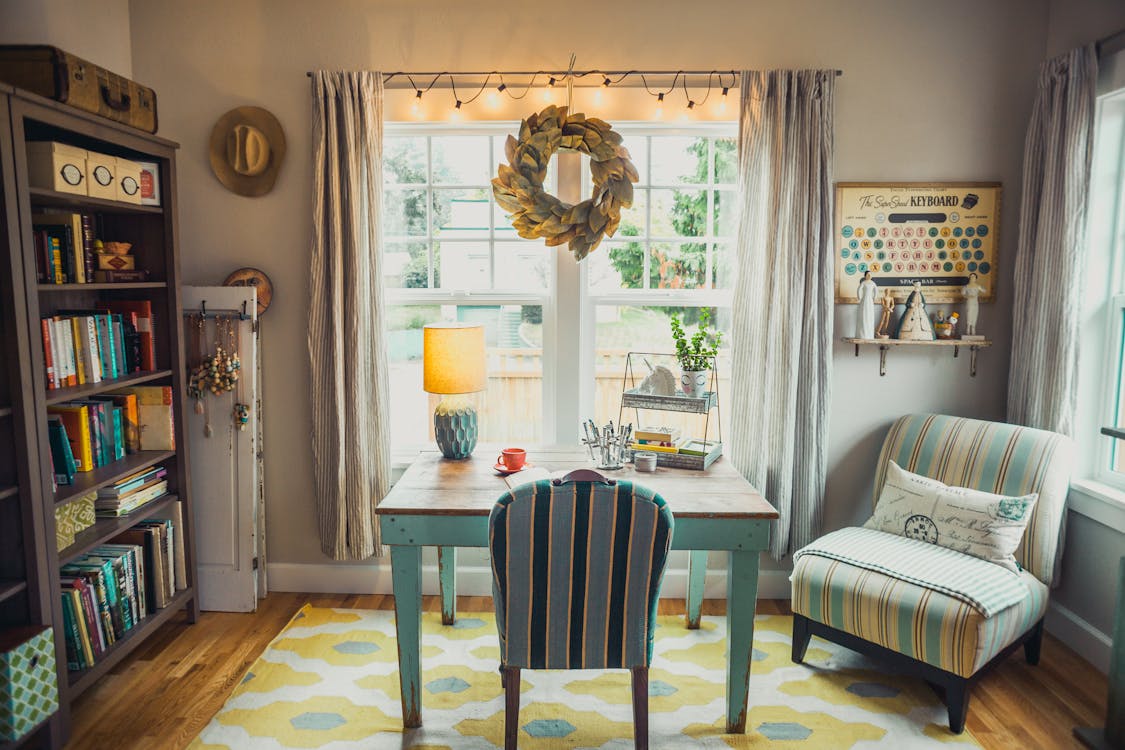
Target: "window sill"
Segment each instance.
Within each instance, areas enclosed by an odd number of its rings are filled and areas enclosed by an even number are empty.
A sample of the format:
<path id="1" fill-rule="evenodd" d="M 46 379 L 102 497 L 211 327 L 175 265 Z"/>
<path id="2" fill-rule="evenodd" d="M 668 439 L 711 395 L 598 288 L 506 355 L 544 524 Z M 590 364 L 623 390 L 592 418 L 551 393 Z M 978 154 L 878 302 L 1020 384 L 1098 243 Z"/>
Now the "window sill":
<path id="1" fill-rule="evenodd" d="M 1125 491 L 1098 481 L 1087 479 L 1080 479 L 1071 482 L 1068 504 L 1069 509 L 1125 535 Z"/>

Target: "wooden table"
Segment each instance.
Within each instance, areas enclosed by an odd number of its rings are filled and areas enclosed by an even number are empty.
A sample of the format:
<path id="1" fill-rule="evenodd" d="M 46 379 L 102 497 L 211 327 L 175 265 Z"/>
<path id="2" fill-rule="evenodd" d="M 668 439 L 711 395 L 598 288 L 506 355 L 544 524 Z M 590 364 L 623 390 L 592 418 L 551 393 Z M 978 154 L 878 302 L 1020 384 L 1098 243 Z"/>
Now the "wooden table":
<path id="1" fill-rule="evenodd" d="M 454 596 L 454 547 L 488 547 L 487 517 L 496 499 L 508 489 L 504 479 L 491 468 L 497 451 L 481 445 L 472 458 L 459 461 L 446 460 L 436 451 L 421 453 L 377 508 L 383 544 L 390 545 L 404 726 L 408 728 L 421 727 L 420 643 L 422 546 L 439 546 L 444 620 L 452 621 Z M 693 550 L 689 575 L 689 625 L 693 606 L 697 625 L 707 550 L 726 550 L 730 553 L 727 586 L 728 658 L 726 692 L 728 733 L 745 733 L 760 550 L 767 548 L 770 521 L 778 517 L 777 511 L 722 457 L 705 472 L 659 467 L 655 473 L 635 472 L 632 467 L 605 473 L 612 478 L 633 480 L 662 494 L 676 518 L 671 549 Z M 529 450 L 530 462 L 551 472 L 592 466 L 585 451 L 576 449 Z"/>

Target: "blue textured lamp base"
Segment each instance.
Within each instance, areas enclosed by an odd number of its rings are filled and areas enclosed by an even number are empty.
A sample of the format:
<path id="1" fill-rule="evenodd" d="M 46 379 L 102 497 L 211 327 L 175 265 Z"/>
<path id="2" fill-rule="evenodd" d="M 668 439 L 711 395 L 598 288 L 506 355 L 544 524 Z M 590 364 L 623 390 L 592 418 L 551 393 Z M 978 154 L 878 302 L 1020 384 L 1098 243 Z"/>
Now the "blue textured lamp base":
<path id="1" fill-rule="evenodd" d="M 442 399 L 434 413 L 435 438 L 442 455 L 448 459 L 464 459 L 469 457 L 476 446 L 478 435 L 478 424 L 477 413 L 471 404 L 466 400 Z"/>

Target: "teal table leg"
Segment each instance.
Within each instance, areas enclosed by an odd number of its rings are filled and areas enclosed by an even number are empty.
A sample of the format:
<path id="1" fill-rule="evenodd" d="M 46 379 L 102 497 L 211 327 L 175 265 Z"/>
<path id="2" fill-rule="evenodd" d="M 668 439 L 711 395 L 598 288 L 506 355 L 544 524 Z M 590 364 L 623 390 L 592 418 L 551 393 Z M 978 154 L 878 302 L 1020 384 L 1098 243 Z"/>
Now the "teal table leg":
<path id="1" fill-rule="evenodd" d="M 438 550 L 438 563 L 439 581 L 442 609 L 442 625 L 454 625 L 456 616 L 455 612 L 456 606 L 456 547 L 440 546 Z"/>
<path id="2" fill-rule="evenodd" d="M 417 546 L 391 545 L 392 574 L 394 595 L 403 721 L 404 728 L 416 728 L 421 726 L 420 658 L 420 627 L 422 599 L 421 590 L 421 548 Z"/>
<path id="3" fill-rule="evenodd" d="M 696 629 L 700 628 L 701 611 L 704 594 L 708 550 L 690 550 L 689 555 L 689 560 L 686 602 L 686 629 Z"/>
<path id="4" fill-rule="evenodd" d="M 759 550 L 730 551 L 727 597 L 728 657 L 726 693 L 727 697 L 727 713 L 726 732 L 744 734 L 746 729 L 747 717 L 748 685 L 753 646 L 754 619 L 759 568 Z"/>

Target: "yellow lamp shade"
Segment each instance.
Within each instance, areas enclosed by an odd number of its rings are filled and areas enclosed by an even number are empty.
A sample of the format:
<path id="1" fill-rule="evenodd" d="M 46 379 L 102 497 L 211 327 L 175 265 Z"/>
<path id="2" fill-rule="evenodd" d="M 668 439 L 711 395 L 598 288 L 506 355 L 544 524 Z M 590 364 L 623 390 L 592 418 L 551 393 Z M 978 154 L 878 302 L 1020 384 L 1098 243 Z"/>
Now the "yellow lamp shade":
<path id="1" fill-rule="evenodd" d="M 437 394 L 457 394 L 483 391 L 486 387 L 485 356 L 485 335 L 483 325 L 458 323 L 439 323 L 424 326 L 423 351 L 424 366 L 423 379 L 423 389 L 427 392 Z"/>

